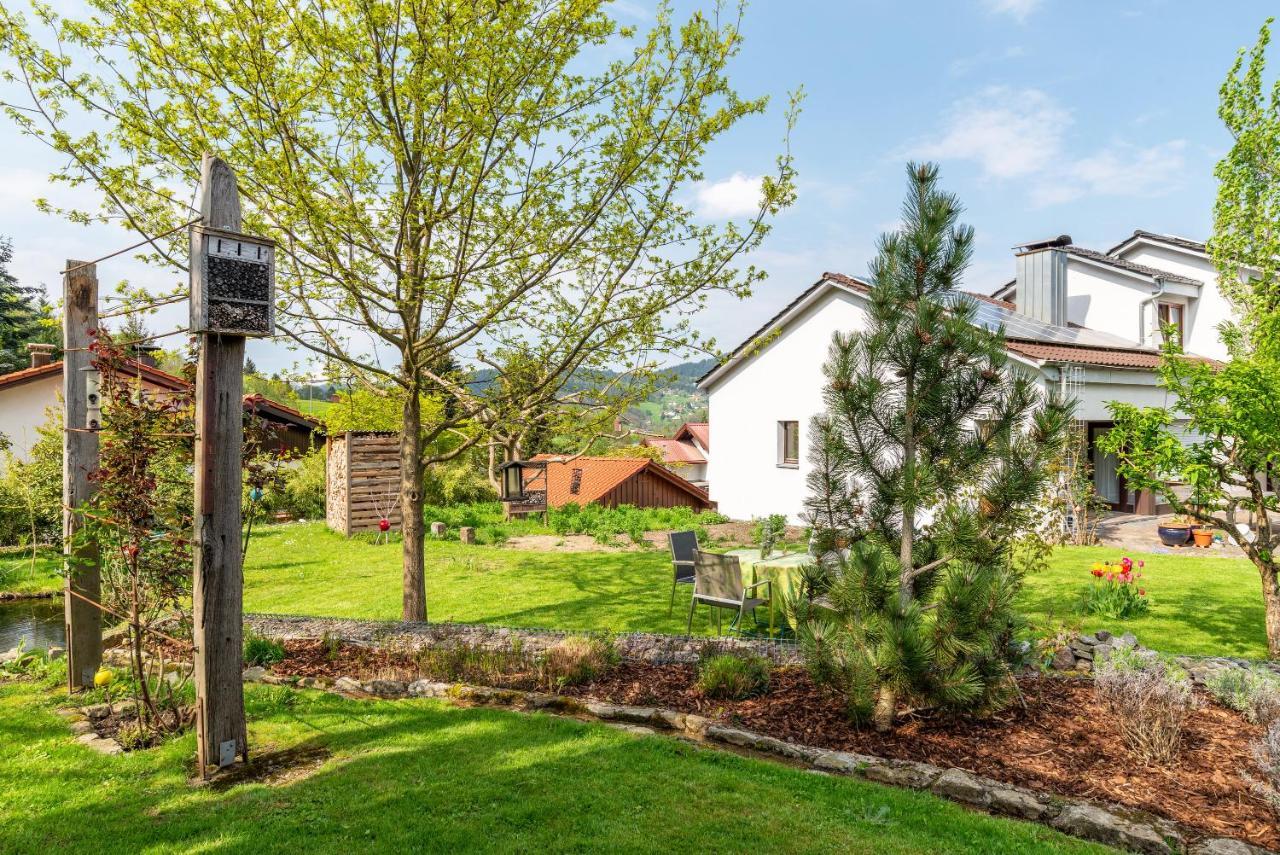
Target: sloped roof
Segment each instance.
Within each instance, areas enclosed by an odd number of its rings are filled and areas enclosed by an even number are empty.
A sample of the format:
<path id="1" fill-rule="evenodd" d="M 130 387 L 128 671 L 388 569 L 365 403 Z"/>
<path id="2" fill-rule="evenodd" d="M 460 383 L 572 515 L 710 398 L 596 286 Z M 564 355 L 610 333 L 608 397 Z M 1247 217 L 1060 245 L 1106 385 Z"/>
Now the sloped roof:
<path id="1" fill-rule="evenodd" d="M 1069 245 L 1062 248 L 1070 255 L 1096 262 L 1101 264 L 1141 275 L 1146 277 L 1196 286 L 1204 285 L 1203 281 L 1145 265 L 1135 263 L 1098 251 L 1075 245 Z"/>
<path id="2" fill-rule="evenodd" d="M 699 464 L 706 463 L 706 458 L 691 441 L 662 437 L 645 437 L 640 444 L 658 449 L 662 454 L 664 462 L 671 464 Z"/>
<path id="3" fill-rule="evenodd" d="M 1006 340 L 1006 350 L 1046 363 L 1066 363 L 1119 368 L 1154 370 L 1159 366 L 1161 356 L 1160 352 L 1147 350 L 1077 346 L 1018 340 Z M 1189 359 L 1206 362 L 1215 366 L 1222 364 L 1206 357 L 1187 355 Z"/>
<path id="4" fill-rule="evenodd" d="M 319 422 L 295 409 L 259 394 L 250 394 L 243 397 L 244 408 L 252 412 L 256 412 L 273 421 L 288 423 L 309 430 L 317 429 Z M 125 370 L 160 388 L 176 391 L 184 391 L 193 385 L 183 378 L 137 360 L 127 359 L 124 365 Z M 47 377 L 62 376 L 63 361 L 55 361 L 43 366 L 25 369 L 0 376 L 0 390 Z"/>
<path id="5" fill-rule="evenodd" d="M 1132 235 L 1112 247 L 1107 251 L 1107 255 L 1113 255 L 1137 239 L 1144 239 L 1154 242 L 1162 243 L 1202 254 L 1208 253 L 1206 243 L 1179 236 L 1160 233 L 1139 229 L 1135 229 Z"/>
<path id="6" fill-rule="evenodd" d="M 540 453 L 531 459 L 547 461 L 547 499 L 549 507 L 559 507 L 571 502 L 581 505 L 600 500 L 622 483 L 644 471 L 667 481 L 699 501 L 709 505 L 710 501 L 707 493 L 649 458 L 570 457 Z"/>
<path id="7" fill-rule="evenodd" d="M 704 449 L 710 452 L 709 423 L 685 423 L 677 430 L 673 436 L 675 440 L 693 439 Z"/>
<path id="8" fill-rule="evenodd" d="M 185 389 L 190 385 L 185 379 L 168 373 L 157 368 L 135 360 L 127 359 L 124 366 L 126 370 L 140 375 L 145 380 L 161 387 L 174 390 Z M 22 370 L 0 376 L 0 388 L 17 385 L 48 376 L 61 376 L 63 361 L 55 361 L 46 365 Z"/>
<path id="9" fill-rule="evenodd" d="M 998 306 L 1005 309 L 1016 310 L 1016 306 L 1013 302 L 995 297 L 991 295 L 986 295 L 970 291 L 962 292 L 975 299 Z"/>

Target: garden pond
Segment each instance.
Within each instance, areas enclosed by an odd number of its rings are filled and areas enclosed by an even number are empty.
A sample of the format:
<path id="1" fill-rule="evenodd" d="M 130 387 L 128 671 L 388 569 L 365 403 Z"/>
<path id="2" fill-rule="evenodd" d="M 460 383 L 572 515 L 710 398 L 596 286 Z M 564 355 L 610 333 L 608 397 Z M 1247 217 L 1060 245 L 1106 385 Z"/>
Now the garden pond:
<path id="1" fill-rule="evenodd" d="M 21 645 L 26 649 L 65 644 L 64 606 L 61 597 L 0 602 L 0 653 Z"/>

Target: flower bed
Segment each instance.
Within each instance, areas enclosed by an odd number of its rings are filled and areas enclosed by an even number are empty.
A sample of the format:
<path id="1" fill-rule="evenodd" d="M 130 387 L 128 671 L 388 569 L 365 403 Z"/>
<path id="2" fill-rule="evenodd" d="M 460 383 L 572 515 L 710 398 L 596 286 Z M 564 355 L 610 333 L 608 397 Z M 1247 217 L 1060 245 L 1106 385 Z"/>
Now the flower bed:
<path id="1" fill-rule="evenodd" d="M 1280 831 L 1269 808 L 1251 792 L 1240 772 L 1253 766 L 1248 745 L 1260 737 L 1262 728 L 1207 700 L 1189 716 L 1179 760 L 1170 766 L 1145 765 L 1132 757 L 1087 680 L 1029 675 L 1019 679 L 1024 702 L 987 722 L 916 715 L 889 735 L 850 726 L 838 699 L 813 684 L 803 668 L 776 667 L 766 695 L 738 701 L 708 699 L 698 687 L 696 666 L 627 661 L 589 684 L 560 689 L 562 695 L 611 703 L 667 708 L 802 745 L 957 768 L 1050 795 L 1112 802 L 1164 817 L 1207 836 L 1228 836 L 1273 849 L 1280 846 Z M 271 671 L 312 681 L 342 676 L 380 689 L 422 677 L 412 651 L 329 642 L 294 640 L 285 642 L 286 658 Z M 500 689 L 536 689 L 534 674 L 517 669 L 491 682 Z"/>

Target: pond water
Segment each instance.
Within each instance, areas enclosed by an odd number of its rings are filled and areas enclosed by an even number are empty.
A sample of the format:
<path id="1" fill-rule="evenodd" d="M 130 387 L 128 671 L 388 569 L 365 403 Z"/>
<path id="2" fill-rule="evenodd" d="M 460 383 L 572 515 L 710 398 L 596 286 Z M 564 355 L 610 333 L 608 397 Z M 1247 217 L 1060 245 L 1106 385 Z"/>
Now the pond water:
<path id="1" fill-rule="evenodd" d="M 47 599 L 23 600 L 11 602 L 0 602 L 0 652 L 8 651 L 21 643 L 25 649 L 52 645 L 65 645 L 64 604 L 61 598 Z"/>

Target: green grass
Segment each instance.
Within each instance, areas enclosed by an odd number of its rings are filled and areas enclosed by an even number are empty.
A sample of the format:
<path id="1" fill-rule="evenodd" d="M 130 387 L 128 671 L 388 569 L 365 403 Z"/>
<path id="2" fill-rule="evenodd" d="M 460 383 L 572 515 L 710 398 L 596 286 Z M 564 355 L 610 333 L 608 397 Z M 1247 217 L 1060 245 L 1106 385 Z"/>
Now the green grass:
<path id="1" fill-rule="evenodd" d="M 1098 853 L 1110 850 L 1071 839 L 1039 826 L 981 815 L 927 795 L 826 776 L 653 737 L 638 738 L 605 727 L 545 716 L 449 707 L 436 701 L 356 702 L 325 694 L 247 686 L 251 751 L 317 748 L 331 753 L 315 771 L 273 784 L 247 783 L 221 790 L 187 784 L 195 738 L 189 734 L 158 748 L 125 756 L 103 757 L 72 741 L 66 725 L 52 713 L 54 697 L 26 682 L 0 685 L 0 852 L 149 852 L 564 851 L 780 851 L 886 853 Z"/>
<path id="2" fill-rule="evenodd" d="M 667 615 L 671 568 L 665 550 L 569 553 L 529 552 L 444 541 L 428 541 L 426 565 L 428 602 L 431 620 L 489 623 L 514 626 L 625 631 L 683 632 L 689 589 L 681 585 L 673 615 Z M 1085 617 L 1075 610 L 1079 594 L 1090 578 L 1088 568 L 1099 558 L 1118 558 L 1121 553 L 1113 549 L 1068 547 L 1055 551 L 1048 571 L 1029 578 L 1020 604 L 1036 625 L 1080 622 L 1086 630 L 1134 631 L 1143 644 L 1169 653 L 1265 657 L 1264 615 L 1257 572 L 1249 561 L 1225 556 L 1130 554 L 1146 561 L 1144 584 L 1153 604 L 1147 616 L 1126 621 Z M 250 549 L 246 575 L 245 608 L 250 611 L 316 614 L 341 617 L 396 619 L 400 614 L 401 576 L 399 547 L 345 539 L 316 524 L 268 527 Z M 695 631 L 710 631 L 705 609 L 695 618 Z"/>
<path id="3" fill-rule="evenodd" d="M 326 400 L 307 400 L 305 397 L 298 400 L 296 409 L 305 414 L 323 418 L 333 403 Z"/>
<path id="4" fill-rule="evenodd" d="M 624 631 L 684 632 L 690 586 L 681 586 L 674 612 L 667 616 L 672 565 L 665 550 L 570 553 L 534 552 L 429 539 L 426 548 L 426 580 L 429 615 L 433 621 L 480 622 L 512 626 Z M 401 616 L 401 553 L 399 543 L 373 545 L 363 540 L 342 538 L 318 523 L 268 527 L 252 542 L 245 571 L 245 610 L 392 620 Z M 695 621 L 695 629 L 709 626 L 705 609 Z"/>
<path id="5" fill-rule="evenodd" d="M 1144 645 L 1163 652 L 1178 654 L 1238 656 L 1259 659 L 1266 657 L 1265 619 L 1259 573 L 1247 559 L 1196 554 L 1157 554 L 1127 553 L 1134 561 L 1145 560 L 1142 583 L 1152 604 L 1147 614 L 1126 621 L 1080 615 L 1076 608 L 1079 595 L 1091 579 L 1089 569 L 1097 559 L 1117 560 L 1125 554 L 1122 550 L 1100 547 L 1059 548 L 1051 558 L 1049 571 L 1029 577 L 1020 602 L 1029 616 L 1042 622 L 1082 622 L 1085 631 L 1105 628 L 1114 632 L 1132 631 Z"/>
<path id="6" fill-rule="evenodd" d="M 33 563 L 30 551 L 7 551 L 0 555 L 0 591 L 24 594 L 30 594 L 61 590 L 64 582 L 60 573 L 62 561 L 61 556 L 52 550 L 41 550 L 37 554 Z"/>

